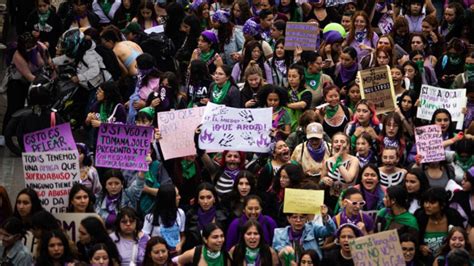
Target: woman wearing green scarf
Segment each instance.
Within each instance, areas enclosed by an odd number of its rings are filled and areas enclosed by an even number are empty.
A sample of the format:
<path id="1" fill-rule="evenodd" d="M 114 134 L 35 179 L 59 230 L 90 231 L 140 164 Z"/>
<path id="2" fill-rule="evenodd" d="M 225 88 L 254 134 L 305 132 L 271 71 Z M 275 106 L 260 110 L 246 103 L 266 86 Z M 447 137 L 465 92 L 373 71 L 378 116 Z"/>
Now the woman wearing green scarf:
<path id="1" fill-rule="evenodd" d="M 195 265 L 222 266 L 231 265 L 228 254 L 225 250 L 224 245 L 225 238 L 224 236 L 224 232 L 221 226 L 214 223 L 210 223 L 205 225 L 202 231 L 202 236 L 204 245 L 201 245 L 194 248 L 185 252 L 181 255 L 173 258 L 172 262 L 181 265 L 188 265 L 186 264 Z"/>
<path id="2" fill-rule="evenodd" d="M 240 92 L 232 79 L 231 74 L 232 69 L 226 65 L 218 66 L 213 77 L 214 81 L 210 85 L 211 90 L 210 95 L 210 99 L 206 100 L 216 104 L 226 105 L 227 107 L 241 108 Z"/>
<path id="3" fill-rule="evenodd" d="M 310 92 L 312 93 L 312 99 L 311 103 L 310 108 L 313 108 L 319 105 L 323 102 L 323 95 L 322 91 L 323 89 L 323 85 L 327 83 L 334 83 L 330 76 L 327 75 L 322 72 L 323 57 L 319 53 L 311 51 L 303 54 L 302 59 L 306 66 L 305 71 L 305 78 L 306 86 L 310 88 Z"/>
<path id="4" fill-rule="evenodd" d="M 408 230 L 416 233 L 420 230 L 416 219 L 414 215 L 408 212 L 409 205 L 408 198 L 408 192 L 400 185 L 388 187 L 384 198 L 384 202 L 385 208 L 381 209 L 377 214 L 375 223 L 377 230 L 382 231 L 394 229 L 401 230 L 405 232 Z"/>
<path id="5" fill-rule="evenodd" d="M 26 23 L 26 29 L 31 32 L 35 38 L 46 45 L 51 56 L 55 56 L 56 46 L 58 41 L 60 37 L 63 32 L 62 25 L 60 19 L 52 8 L 50 0 L 35 0 L 36 10 L 28 16 Z"/>
<path id="6" fill-rule="evenodd" d="M 335 85 L 330 84 L 323 87 L 323 96 L 324 100 L 327 104 L 326 106 L 318 110 L 318 113 L 324 118 L 323 124 L 324 132 L 331 138 L 335 133 L 339 132 L 343 132 L 345 127 L 350 121 L 352 116 L 352 112 L 348 108 L 341 104 L 340 97 L 339 88 Z"/>
<path id="7" fill-rule="evenodd" d="M 112 21 L 115 15 L 115 13 L 121 5 L 121 1 L 117 0 L 94 0 L 92 3 L 92 9 L 94 13 L 98 16 L 100 20 L 99 21 L 100 25 L 103 26 L 109 25 Z"/>
<path id="8" fill-rule="evenodd" d="M 260 224 L 254 220 L 249 220 L 242 226 L 240 240 L 238 244 L 231 248 L 229 252 L 232 258 L 232 265 L 252 265 L 256 266 L 269 265 L 279 265 L 278 257 L 274 249 L 269 246 L 263 239 L 263 230 Z"/>
<path id="9" fill-rule="evenodd" d="M 220 57 L 219 52 L 218 38 L 214 32 L 210 30 L 206 30 L 201 33 L 198 39 L 198 43 L 197 48 L 193 51 L 190 62 L 194 60 L 198 59 L 206 63 L 210 73 L 214 73 L 217 67 L 223 65 L 223 59 Z"/>

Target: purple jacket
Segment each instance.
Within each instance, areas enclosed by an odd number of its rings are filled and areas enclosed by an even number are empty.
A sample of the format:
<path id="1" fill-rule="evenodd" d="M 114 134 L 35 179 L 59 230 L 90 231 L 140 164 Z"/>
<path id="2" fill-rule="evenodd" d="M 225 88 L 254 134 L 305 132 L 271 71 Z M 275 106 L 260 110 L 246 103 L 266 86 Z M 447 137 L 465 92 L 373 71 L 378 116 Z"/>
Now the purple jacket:
<path id="1" fill-rule="evenodd" d="M 228 251 L 235 245 L 239 243 L 242 228 L 244 224 L 248 221 L 247 215 L 243 215 L 239 218 L 235 218 L 230 225 L 227 232 L 226 239 L 226 250 Z M 268 245 L 271 245 L 273 240 L 274 230 L 277 226 L 276 222 L 269 216 L 264 215 L 260 215 L 257 219 L 263 229 L 264 239 Z"/>

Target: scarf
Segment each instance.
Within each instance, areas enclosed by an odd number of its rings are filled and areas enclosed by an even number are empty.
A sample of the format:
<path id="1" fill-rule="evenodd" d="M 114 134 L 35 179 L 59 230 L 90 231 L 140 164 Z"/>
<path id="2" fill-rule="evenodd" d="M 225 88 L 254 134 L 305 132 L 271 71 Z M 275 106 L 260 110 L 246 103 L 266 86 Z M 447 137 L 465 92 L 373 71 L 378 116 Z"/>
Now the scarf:
<path id="1" fill-rule="evenodd" d="M 466 76 L 468 81 L 473 80 L 474 80 L 474 64 L 465 64 L 465 66 Z"/>
<path id="2" fill-rule="evenodd" d="M 187 181 L 196 175 L 196 166 L 193 161 L 181 160 L 181 165 L 182 175 Z"/>
<path id="3" fill-rule="evenodd" d="M 207 52 L 203 52 L 201 51 L 200 57 L 201 61 L 205 62 L 207 63 L 211 58 L 214 54 L 214 50 L 212 49 L 211 49 Z"/>
<path id="4" fill-rule="evenodd" d="M 305 77 L 306 83 L 312 90 L 316 90 L 318 87 L 321 77 L 321 73 L 317 73 L 315 74 L 309 73 L 305 68 L 304 74 L 305 72 Z"/>
<path id="5" fill-rule="evenodd" d="M 213 220 L 216 216 L 216 210 L 215 206 L 213 206 L 207 211 L 203 211 L 202 208 L 198 208 L 198 213 L 197 211 L 198 219 L 198 226 L 201 231 L 205 225 L 212 223 Z"/>
<path id="6" fill-rule="evenodd" d="M 257 265 L 256 261 L 258 260 L 259 256 L 259 248 L 252 249 L 248 247 L 246 247 L 245 259 L 248 266 L 249 264 L 253 265 Z"/>
<path id="7" fill-rule="evenodd" d="M 417 61 L 416 64 L 420 73 L 423 74 L 425 70 L 424 67 L 424 62 L 420 60 L 421 61 Z"/>
<path id="8" fill-rule="evenodd" d="M 277 113 L 277 115 L 274 120 L 273 118 L 272 124 L 272 128 L 277 129 L 279 124 L 279 122 L 281 118 L 284 114 L 285 110 L 283 108 L 279 107 L 278 108 L 274 113 L 274 114 Z"/>
<path id="9" fill-rule="evenodd" d="M 290 102 L 292 103 L 297 102 L 299 101 L 298 96 L 298 90 L 294 90 L 291 88 L 289 88 L 289 94 Z"/>
<path id="10" fill-rule="evenodd" d="M 203 246 L 202 253 L 204 259 L 208 266 L 223 266 L 225 265 L 224 261 L 224 257 L 222 252 L 221 251 L 215 252 L 208 250 L 206 246 Z"/>
<path id="11" fill-rule="evenodd" d="M 275 60 L 275 65 L 279 72 L 280 71 L 284 77 L 285 75 L 286 77 L 287 71 L 287 67 L 285 63 L 285 60 L 283 59 L 279 60 Z"/>
<path id="12" fill-rule="evenodd" d="M 220 104 L 222 103 L 230 88 L 231 84 L 229 80 L 228 80 L 223 84 L 222 88 L 218 88 L 220 87 L 215 83 L 212 89 L 211 102 L 218 104 Z"/>
<path id="13" fill-rule="evenodd" d="M 230 177 L 235 181 L 240 171 L 240 169 L 231 170 L 226 167 L 224 171 L 224 174 L 228 175 Z"/>
<path id="14" fill-rule="evenodd" d="M 112 7 L 112 3 L 109 2 L 109 0 L 104 0 L 103 2 L 99 1 L 98 1 L 100 6 L 104 12 L 104 13 L 107 17 Z"/>
<path id="15" fill-rule="evenodd" d="M 371 161 L 373 154 L 372 150 L 369 150 L 369 152 L 367 156 L 366 157 L 362 157 L 358 152 L 356 155 L 359 160 L 360 164 L 360 166 L 361 168 L 368 164 Z"/>
<path id="16" fill-rule="evenodd" d="M 396 139 L 392 139 L 388 137 L 384 137 L 383 141 L 384 145 L 384 147 L 393 147 L 398 149 L 399 147 L 399 141 Z"/>
<path id="17" fill-rule="evenodd" d="M 354 63 L 353 65 L 348 68 L 344 67 L 341 63 L 341 68 L 339 74 L 340 77 L 342 82 L 344 83 L 351 82 L 349 81 L 353 80 L 354 74 L 358 71 L 358 67 L 357 63 Z"/>
<path id="18" fill-rule="evenodd" d="M 418 224 L 416 218 L 407 211 L 401 214 L 397 215 L 393 215 L 391 210 L 386 208 L 385 218 L 387 222 L 384 230 L 388 230 L 388 229 L 392 222 L 395 222 L 401 225 L 405 225 L 412 228 L 416 229 L 418 231 L 419 229 Z"/>
<path id="19" fill-rule="evenodd" d="M 109 105 L 106 103 L 101 103 L 100 106 L 99 111 L 100 121 L 103 122 L 107 122 L 109 114 L 111 110 L 111 105 Z"/>
<path id="20" fill-rule="evenodd" d="M 337 112 L 339 108 L 339 104 L 338 103 L 335 107 L 329 106 L 331 105 L 326 106 L 325 111 L 327 118 L 331 119 Z"/>
<path id="21" fill-rule="evenodd" d="M 355 34 L 355 39 L 358 43 L 362 43 L 367 36 L 367 29 L 362 30 L 364 31 L 356 31 Z"/>
<path id="22" fill-rule="evenodd" d="M 336 171 L 339 167 L 340 166 L 344 163 L 343 162 L 342 156 L 338 156 L 335 162 L 331 168 L 331 173 L 335 175 Z"/>
<path id="23" fill-rule="evenodd" d="M 461 158 L 456 152 L 455 154 L 455 158 L 456 164 L 460 166 L 463 170 L 465 172 L 467 172 L 471 167 L 474 163 L 474 157 L 472 156 L 468 157 L 470 158 L 466 160 L 462 159 Z"/>
<path id="24" fill-rule="evenodd" d="M 366 207 L 367 210 L 375 210 L 379 201 L 379 199 L 377 191 L 379 187 L 378 185 L 377 185 L 373 192 L 371 192 L 363 188 L 363 186 L 361 186 L 361 188 L 364 192 L 364 198 L 367 204 L 363 207 Z"/>
<path id="25" fill-rule="evenodd" d="M 323 142 L 322 140 L 319 148 L 315 149 L 309 144 L 309 141 L 307 141 L 306 144 L 307 149 L 313 160 L 317 162 L 322 162 L 323 159 L 326 151 L 325 144 L 324 140 Z"/>
<path id="26" fill-rule="evenodd" d="M 38 12 L 38 16 L 39 20 L 38 21 L 41 27 L 44 27 L 46 25 L 46 21 L 47 21 L 51 13 L 51 10 L 48 9 L 46 13 L 43 14 Z"/>
<path id="27" fill-rule="evenodd" d="M 106 225 L 113 225 L 114 221 L 115 222 L 117 214 L 116 210 L 118 206 L 117 205 L 118 200 L 120 196 L 120 193 L 116 194 L 118 195 L 113 196 L 107 195 L 105 199 L 106 199 L 106 207 L 109 214 L 107 217 L 106 221 Z"/>
<path id="28" fill-rule="evenodd" d="M 346 208 L 343 208 L 341 212 L 341 215 L 340 224 L 349 223 L 356 225 L 359 221 L 360 223 L 362 219 L 361 220 L 362 214 L 360 214 L 360 213 L 351 217 L 348 217 L 346 213 Z"/>

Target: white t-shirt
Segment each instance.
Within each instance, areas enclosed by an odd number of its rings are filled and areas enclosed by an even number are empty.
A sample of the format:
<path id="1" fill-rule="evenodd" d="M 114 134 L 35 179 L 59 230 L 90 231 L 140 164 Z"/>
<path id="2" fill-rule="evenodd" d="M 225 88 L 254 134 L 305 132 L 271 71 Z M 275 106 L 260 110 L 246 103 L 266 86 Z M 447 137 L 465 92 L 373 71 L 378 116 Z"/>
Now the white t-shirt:
<path id="1" fill-rule="evenodd" d="M 143 230 L 142 228 L 143 233 L 152 236 L 158 236 L 162 237 L 161 233 L 160 232 L 160 227 L 162 223 L 160 218 L 159 221 L 160 226 L 155 226 L 152 225 L 153 221 L 153 214 L 151 213 L 145 216 Z M 176 220 L 176 223 L 179 229 L 179 232 L 184 232 L 185 230 L 185 225 L 186 217 L 184 212 L 182 209 L 178 208 Z"/>

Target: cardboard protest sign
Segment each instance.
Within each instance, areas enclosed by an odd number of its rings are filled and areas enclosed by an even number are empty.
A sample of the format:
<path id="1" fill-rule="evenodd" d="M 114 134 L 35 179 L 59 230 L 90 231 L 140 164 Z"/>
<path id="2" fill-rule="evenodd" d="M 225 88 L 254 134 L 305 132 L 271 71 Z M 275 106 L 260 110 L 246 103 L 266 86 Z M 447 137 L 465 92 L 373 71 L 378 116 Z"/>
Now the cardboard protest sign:
<path id="1" fill-rule="evenodd" d="M 149 152 L 151 142 L 153 134 L 153 128 L 149 127 L 135 126 L 119 124 L 112 124 L 102 123 L 99 129 L 99 133 L 96 148 L 96 166 L 111 168 L 132 170 L 147 171 L 148 169 L 148 164 L 146 161 L 146 157 Z"/>
<path id="2" fill-rule="evenodd" d="M 442 133 L 440 126 L 436 125 L 426 125 L 428 126 L 419 127 L 415 128 L 415 140 L 416 142 L 417 154 L 421 154 L 422 158 L 421 164 L 422 163 L 445 161 L 445 151 L 443 145 Z"/>
<path id="3" fill-rule="evenodd" d="M 45 152 L 50 151 L 73 150 L 77 150 L 76 144 L 72 135 L 71 128 L 69 123 L 65 123 L 54 127 L 48 128 L 30 133 L 24 135 L 23 139 L 24 147 L 26 152 Z"/>
<path id="4" fill-rule="evenodd" d="M 77 150 L 75 151 L 58 151 L 52 152 L 22 153 L 25 183 L 27 188 L 28 187 L 36 190 L 44 208 L 52 213 L 61 212 L 65 212 L 68 202 L 68 198 L 69 192 L 73 184 L 79 181 L 80 176 L 79 157 Z"/>
<path id="5" fill-rule="evenodd" d="M 361 98 L 369 100 L 375 105 L 377 115 L 389 112 L 394 111 L 396 105 L 394 88 L 390 68 L 386 66 L 359 71 L 358 73 L 358 77 L 360 81 L 360 86 Z"/>
<path id="6" fill-rule="evenodd" d="M 295 189 L 285 188 L 284 206 L 283 211 L 285 213 L 311 214 L 319 214 L 321 205 L 323 205 L 324 199 L 324 190 L 313 190 L 299 189 Z"/>
<path id="7" fill-rule="evenodd" d="M 381 265 L 402 266 L 406 265 L 400 244 L 398 234 L 396 230 L 390 230 L 357 238 L 349 242 L 352 258 L 355 266 Z"/>
<path id="8" fill-rule="evenodd" d="M 316 41 L 318 36 L 317 32 L 318 26 L 313 23 L 287 22 L 286 26 L 285 37 L 285 50 L 295 50 L 298 44 L 305 51 L 314 51 L 316 48 Z"/>
<path id="9" fill-rule="evenodd" d="M 391 15 L 384 13 L 380 19 L 378 23 L 378 27 L 381 33 L 384 34 L 389 34 L 392 30 L 394 22 Z"/>
<path id="10" fill-rule="evenodd" d="M 353 0 L 325 0 L 325 6 L 328 7 L 341 5 L 349 3 L 355 3 L 355 1 Z"/>
<path id="11" fill-rule="evenodd" d="M 417 113 L 417 118 L 424 119 L 430 121 L 434 112 L 438 109 L 442 108 L 447 109 L 450 113 L 453 121 L 457 122 L 456 129 L 462 129 L 464 118 L 464 114 L 461 112 L 464 107 L 466 107 L 467 100 L 466 95 L 466 89 L 445 89 L 427 85 L 422 85 L 420 94 L 419 98 L 420 102 Z"/>
<path id="12" fill-rule="evenodd" d="M 227 107 L 224 105 L 217 105 L 212 103 L 208 103 L 205 110 L 202 122 L 201 131 L 199 138 L 199 147 L 202 149 L 208 149 L 217 151 L 228 150 L 255 152 L 268 152 L 271 141 L 269 135 L 272 128 L 272 108 L 244 109 Z"/>
<path id="13" fill-rule="evenodd" d="M 196 153 L 194 142 L 194 136 L 195 130 L 201 121 L 204 113 L 205 107 L 195 107 L 195 108 L 164 112 L 160 112 L 157 114 L 159 130 L 161 135 L 160 144 L 165 160 L 197 154 Z"/>

